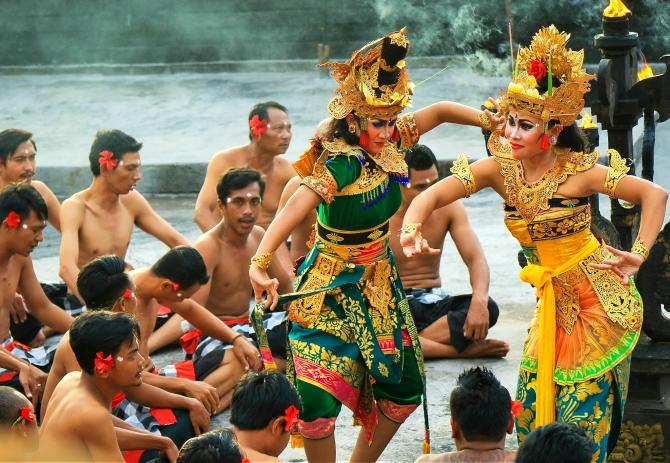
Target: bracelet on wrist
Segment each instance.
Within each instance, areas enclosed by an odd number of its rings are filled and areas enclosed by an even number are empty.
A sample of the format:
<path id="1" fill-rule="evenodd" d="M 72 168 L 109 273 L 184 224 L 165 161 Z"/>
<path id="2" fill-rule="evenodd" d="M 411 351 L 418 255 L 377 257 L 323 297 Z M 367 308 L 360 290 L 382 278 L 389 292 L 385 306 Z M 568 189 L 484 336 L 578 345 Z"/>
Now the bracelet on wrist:
<path id="1" fill-rule="evenodd" d="M 270 266 L 273 256 L 273 252 L 267 252 L 260 254 L 254 255 L 251 259 L 251 264 L 263 270 L 267 270 Z"/>
<path id="2" fill-rule="evenodd" d="M 633 253 L 641 255 L 645 261 L 647 259 L 649 255 L 649 251 L 648 249 L 642 241 L 638 238 L 639 239 L 636 239 L 631 248 L 630 252 Z"/>
<path id="3" fill-rule="evenodd" d="M 238 335 L 234 336 L 230 342 L 231 345 L 234 345 L 235 341 L 239 338 L 243 337 L 243 335 L 241 334 L 236 334 Z"/>
<path id="4" fill-rule="evenodd" d="M 482 111 L 477 116 L 480 123 L 480 127 L 485 130 L 491 130 L 491 122 L 489 118 L 487 117 L 486 113 Z"/>
<path id="5" fill-rule="evenodd" d="M 417 223 L 410 223 L 402 226 L 401 231 L 401 233 L 405 234 L 409 234 L 414 233 L 417 229 L 419 224 Z"/>

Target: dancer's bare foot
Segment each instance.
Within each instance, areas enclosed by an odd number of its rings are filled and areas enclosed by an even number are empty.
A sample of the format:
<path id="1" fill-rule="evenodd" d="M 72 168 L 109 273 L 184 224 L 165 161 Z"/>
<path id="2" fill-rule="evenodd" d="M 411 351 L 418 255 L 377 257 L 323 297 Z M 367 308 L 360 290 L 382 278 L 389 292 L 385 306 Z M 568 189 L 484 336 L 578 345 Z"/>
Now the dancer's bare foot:
<path id="1" fill-rule="evenodd" d="M 469 358 L 487 357 L 496 358 L 501 358 L 506 356 L 510 349 L 510 345 L 503 341 L 494 339 L 483 339 L 485 340 L 474 342 L 461 353 L 460 357 Z"/>

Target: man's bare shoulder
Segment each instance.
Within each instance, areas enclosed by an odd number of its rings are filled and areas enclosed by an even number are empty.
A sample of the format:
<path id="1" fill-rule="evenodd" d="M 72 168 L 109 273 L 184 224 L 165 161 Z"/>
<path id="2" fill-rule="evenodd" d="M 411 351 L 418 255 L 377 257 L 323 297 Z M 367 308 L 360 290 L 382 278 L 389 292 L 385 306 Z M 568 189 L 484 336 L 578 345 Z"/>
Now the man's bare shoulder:
<path id="1" fill-rule="evenodd" d="M 74 194 L 68 198 L 63 201 L 62 206 L 63 210 L 72 209 L 70 210 L 84 209 L 87 197 L 88 190 L 83 190 Z"/>
<path id="2" fill-rule="evenodd" d="M 33 180 L 29 183 L 42 195 L 49 193 L 53 194 L 52 190 L 43 182 L 38 180 Z"/>
<path id="3" fill-rule="evenodd" d="M 138 190 L 132 190 L 126 194 L 119 196 L 119 200 L 127 207 L 134 209 L 140 207 L 145 207 L 149 205 L 148 201 Z"/>
<path id="4" fill-rule="evenodd" d="M 220 249 L 220 241 L 218 237 L 217 238 L 218 231 L 216 227 L 201 235 L 194 243 L 193 247 L 197 250 L 202 254 L 206 253 L 210 254 L 214 253 L 218 253 Z"/>
<path id="5" fill-rule="evenodd" d="M 294 169 L 292 164 L 284 155 L 278 155 L 273 158 L 273 163 L 277 173 L 278 173 L 284 178 L 288 181 L 293 177 L 297 175 Z"/>
<path id="6" fill-rule="evenodd" d="M 210 160 L 210 165 L 218 167 L 230 167 L 241 166 L 246 164 L 245 156 L 240 156 L 246 154 L 249 145 L 240 145 L 238 146 L 230 147 L 219 151 L 214 154 Z"/>

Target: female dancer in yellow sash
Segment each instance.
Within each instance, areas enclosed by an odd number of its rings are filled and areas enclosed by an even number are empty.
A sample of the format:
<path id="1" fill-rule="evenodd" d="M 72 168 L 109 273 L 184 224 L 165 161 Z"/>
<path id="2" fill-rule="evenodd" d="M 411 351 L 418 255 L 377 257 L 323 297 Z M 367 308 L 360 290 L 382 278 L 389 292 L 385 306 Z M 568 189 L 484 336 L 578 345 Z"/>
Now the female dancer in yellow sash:
<path id="1" fill-rule="evenodd" d="M 443 180 L 415 199 L 406 214 L 400 240 L 407 255 L 431 251 L 421 236 L 421 223 L 431 211 L 487 187 L 493 188 L 505 201 L 505 224 L 521 245 L 528 263 L 521 273 L 521 279 L 536 286 L 539 300 L 523 351 L 517 394 L 525 407 L 516 420 L 520 441 L 534 428 L 556 420 L 576 423 L 587 431 L 594 441 L 594 461 L 602 462 L 617 441 L 626 396 L 631 353 L 638 339 L 642 321 L 642 303 L 632 278 L 646 258 L 662 224 L 668 193 L 651 182 L 627 174 L 628 166 L 615 150 L 609 150 L 611 168 L 596 164 L 598 152 L 586 152 L 586 143 L 575 122 L 584 104 L 583 96 L 588 90 L 590 77 L 583 68 L 583 51 L 576 52 L 567 48 L 568 35 L 551 26 L 538 31 L 528 48 L 520 50 L 514 78 L 498 101 L 506 123 L 494 129 L 488 144 L 492 156 L 469 165 L 464 155 L 459 158 L 452 169 L 453 175 Z M 588 197 L 594 193 L 602 193 L 640 205 L 642 210 L 638 237 L 630 251 L 621 251 L 600 243 L 590 232 L 591 217 Z"/>

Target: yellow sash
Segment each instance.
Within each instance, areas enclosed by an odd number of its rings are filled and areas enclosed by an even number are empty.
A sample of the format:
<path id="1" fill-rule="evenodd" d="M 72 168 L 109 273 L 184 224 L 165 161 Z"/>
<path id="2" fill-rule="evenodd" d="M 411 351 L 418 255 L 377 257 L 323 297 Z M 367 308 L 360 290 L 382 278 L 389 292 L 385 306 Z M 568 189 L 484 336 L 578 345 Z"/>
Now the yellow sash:
<path id="1" fill-rule="evenodd" d="M 595 252 L 599 246 L 599 242 L 594 236 L 580 252 L 555 269 L 533 264 L 526 265 L 520 272 L 520 279 L 535 286 L 539 301 L 536 398 L 536 415 L 535 426 L 539 427 L 555 421 L 555 386 L 554 379 L 555 357 L 556 319 L 556 304 L 552 282 L 552 278 L 570 269 Z"/>

